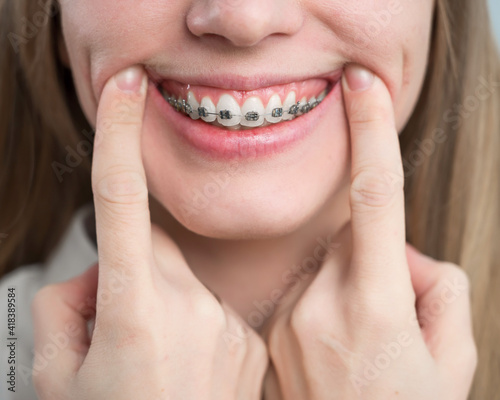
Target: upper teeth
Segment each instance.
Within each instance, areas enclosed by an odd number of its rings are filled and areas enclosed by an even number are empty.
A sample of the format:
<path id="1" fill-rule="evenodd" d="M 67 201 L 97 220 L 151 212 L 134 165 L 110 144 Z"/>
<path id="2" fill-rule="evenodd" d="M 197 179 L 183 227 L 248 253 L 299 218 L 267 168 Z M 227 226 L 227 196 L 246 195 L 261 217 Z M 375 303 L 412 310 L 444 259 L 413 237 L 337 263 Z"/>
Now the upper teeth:
<path id="1" fill-rule="evenodd" d="M 178 111 L 187 114 L 193 119 L 201 119 L 206 122 L 215 123 L 228 127 L 240 128 L 241 127 L 252 127 L 263 126 L 291 119 L 308 112 L 319 104 L 327 94 L 327 90 L 325 88 L 317 98 L 313 96 L 308 100 L 304 96 L 300 101 L 296 102 L 296 95 L 294 91 L 289 92 L 283 104 L 278 94 L 272 95 L 265 108 L 260 98 L 254 96 L 247 99 L 241 108 L 233 96 L 226 94 L 222 95 L 219 100 L 217 106 L 213 102 L 210 97 L 206 96 L 202 98 L 201 103 L 198 103 L 195 96 L 192 92 L 188 92 L 187 100 L 180 98 L 176 98 L 163 90 L 162 93 L 168 103 Z"/>

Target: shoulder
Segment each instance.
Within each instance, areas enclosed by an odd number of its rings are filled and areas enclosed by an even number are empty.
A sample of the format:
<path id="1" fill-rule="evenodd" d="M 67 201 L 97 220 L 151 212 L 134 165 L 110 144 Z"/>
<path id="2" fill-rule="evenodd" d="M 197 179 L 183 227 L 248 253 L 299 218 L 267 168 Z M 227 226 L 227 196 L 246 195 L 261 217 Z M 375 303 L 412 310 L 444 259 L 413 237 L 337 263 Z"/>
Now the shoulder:
<path id="1" fill-rule="evenodd" d="M 33 359 L 33 326 L 31 314 L 31 303 L 36 292 L 45 285 L 67 280 L 82 273 L 90 266 L 97 262 L 98 258 L 95 242 L 89 235 L 85 227 L 87 220 L 93 218 L 93 205 L 89 203 L 77 210 L 60 242 L 46 262 L 42 264 L 33 264 L 22 266 L 6 275 L 0 281 L 0 324 L 8 336 L 3 335 L 7 343 L 1 343 L 0 352 L 0 398 L 7 400 L 21 399 L 26 400 L 37 399 L 32 385 L 31 374 L 31 367 Z M 7 378 L 12 366 L 15 368 L 15 392 L 8 388 L 12 385 Z"/>

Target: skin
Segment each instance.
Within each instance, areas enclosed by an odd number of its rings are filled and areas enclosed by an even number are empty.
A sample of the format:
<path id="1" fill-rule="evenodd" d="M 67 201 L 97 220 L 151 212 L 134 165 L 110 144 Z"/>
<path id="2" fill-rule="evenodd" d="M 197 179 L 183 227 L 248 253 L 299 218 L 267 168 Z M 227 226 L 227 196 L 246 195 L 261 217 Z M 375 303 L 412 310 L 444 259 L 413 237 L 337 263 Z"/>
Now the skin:
<path id="1" fill-rule="evenodd" d="M 39 327 L 35 347 L 41 349 L 49 342 L 46 333 L 72 319 L 79 332 L 68 347 L 35 380 L 40 398 L 48 398 L 49 382 L 59 381 L 59 398 L 127 398 L 146 377 L 151 398 L 233 399 L 238 392 L 258 399 L 263 384 L 265 400 L 307 398 L 315 400 L 337 398 L 466 399 L 478 357 L 471 330 L 467 276 L 455 265 L 431 260 L 405 244 L 403 174 L 398 136 L 415 106 L 426 68 L 433 3 L 429 1 L 396 3 L 359 1 L 246 2 L 222 0 L 161 2 L 93 1 L 62 4 L 63 33 L 82 108 L 97 130 L 92 173 L 99 251 L 99 268 L 69 282 L 43 289 L 34 301 L 35 325 Z M 161 64 L 166 72 L 180 70 L 189 75 L 223 67 L 248 76 L 268 71 L 323 73 L 347 64 L 342 83 L 342 97 L 320 121 L 306 144 L 269 160 L 244 160 L 221 195 L 212 199 L 199 218 L 185 218 L 179 206 L 192 197 L 192 188 L 201 188 L 227 166 L 195 156 L 175 141 L 170 127 L 148 99 L 145 87 L 140 95 L 117 91 L 113 76 L 127 66 Z M 367 379 L 365 361 L 376 363 L 381 347 L 399 339 L 401 351 L 378 378 Z M 321 266 L 286 283 L 283 274 L 312 254 L 325 234 L 333 243 L 318 253 Z M 84 331 L 86 317 L 77 307 L 87 295 L 97 293 L 97 313 L 92 343 Z M 114 270 L 131 279 L 108 305 L 98 296 L 112 286 Z M 458 282 L 458 293 L 437 316 L 428 313 L 450 282 Z M 251 323 L 256 302 L 269 307 L 261 323 Z M 361 77 L 371 76 L 366 67 L 375 74 L 372 86 L 360 91 Z M 203 384 L 186 387 L 181 383 L 193 381 L 193 362 Z M 123 367 L 124 354 L 148 368 Z M 41 318 L 43 308 L 54 308 L 51 319 Z M 220 305 L 204 285 L 216 292 L 223 300 Z M 123 382 L 123 386 L 110 388 L 109 381 Z M 379 29 L 365 30 L 375 20 Z M 200 343 L 194 354 L 189 348 L 194 343 Z M 58 372 L 63 369 L 69 371 L 63 380 Z M 217 357 L 198 357 L 200 351 Z M 219 357 L 224 368 L 211 362 Z"/>
<path id="2" fill-rule="evenodd" d="M 85 2 L 62 2 L 63 36 L 81 105 L 89 121 L 95 126 L 99 101 L 105 82 L 120 70 L 133 64 L 158 65 L 166 75 L 182 71 L 186 77 L 216 71 L 222 73 L 236 71 L 243 76 L 271 73 L 311 77 L 336 70 L 349 62 L 363 65 L 378 74 L 389 89 L 395 111 L 398 131 L 404 127 L 416 103 L 426 69 L 433 5 L 431 0 L 417 2 L 369 1 L 273 1 L 201 0 L 161 2 L 157 0 L 142 1 L 140 6 L 132 0 L 117 2 L 92 0 Z M 150 101 L 146 104 L 142 152 L 151 200 L 151 219 L 163 228 L 180 247 L 196 276 L 232 305 L 247 320 L 255 309 L 254 300 L 269 299 L 272 290 L 285 288 L 284 273 L 310 255 L 317 243 L 316 238 L 335 234 L 350 218 L 349 200 L 350 140 L 343 102 L 339 99 L 330 112 L 320 120 L 310 140 L 283 155 L 264 160 L 242 160 L 231 177 L 229 185 L 194 217 L 187 216 L 182 207 L 193 205 L 195 190 L 203 190 L 214 181 L 213 175 L 225 177 L 229 169 L 227 162 L 208 160 L 181 145 L 176 139 L 169 124 Z"/>

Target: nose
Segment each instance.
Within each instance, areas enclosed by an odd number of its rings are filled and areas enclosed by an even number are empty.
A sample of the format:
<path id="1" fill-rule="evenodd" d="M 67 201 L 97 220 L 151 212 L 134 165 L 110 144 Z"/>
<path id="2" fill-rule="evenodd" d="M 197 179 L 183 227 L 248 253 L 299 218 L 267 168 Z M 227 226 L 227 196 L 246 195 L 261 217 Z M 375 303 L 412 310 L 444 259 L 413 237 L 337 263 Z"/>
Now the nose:
<path id="1" fill-rule="evenodd" d="M 303 17 L 298 0 L 193 0 L 192 6 L 189 10 L 187 16 L 187 26 L 191 33 L 201 38 L 205 38 L 215 35 L 221 38 L 225 38 L 235 46 L 240 47 L 249 47 L 257 44 L 267 37 L 273 35 L 292 35 L 298 31 L 303 23 Z"/>

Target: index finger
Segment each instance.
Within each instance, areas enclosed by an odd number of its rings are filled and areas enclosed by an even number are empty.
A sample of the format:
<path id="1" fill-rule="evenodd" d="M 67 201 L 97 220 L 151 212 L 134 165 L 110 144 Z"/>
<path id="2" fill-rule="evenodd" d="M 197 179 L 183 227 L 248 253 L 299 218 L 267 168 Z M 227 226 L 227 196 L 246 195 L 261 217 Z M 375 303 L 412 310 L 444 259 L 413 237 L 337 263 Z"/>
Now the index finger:
<path id="1" fill-rule="evenodd" d="M 114 292 L 119 292 L 148 284 L 151 275 L 147 264 L 152 260 L 151 224 L 148 201 L 148 192 L 141 152 L 141 135 L 147 88 L 147 79 L 142 67 L 134 66 L 123 71 L 108 80 L 102 92 L 98 108 L 92 170 L 92 187 L 94 195 L 99 264 L 98 306 L 104 290 L 107 298 Z"/>
<path id="2" fill-rule="evenodd" d="M 388 291 L 390 286 L 397 291 L 404 290 L 412 297 L 413 293 L 405 250 L 404 175 L 391 95 L 384 82 L 370 71 L 356 65 L 349 65 L 346 69 L 343 79 L 344 99 L 349 122 L 352 154 L 350 199 L 353 248 L 352 259 L 352 272 L 358 276 L 358 280 Z"/>

